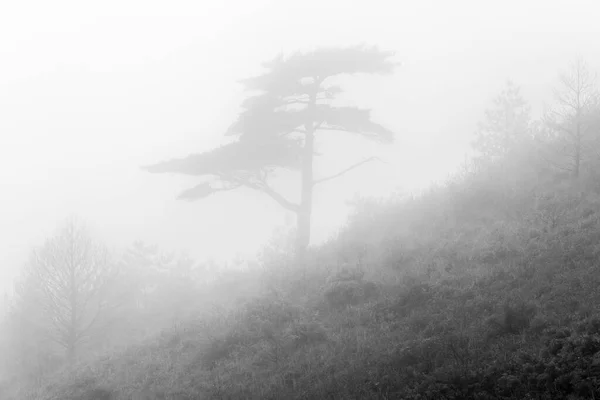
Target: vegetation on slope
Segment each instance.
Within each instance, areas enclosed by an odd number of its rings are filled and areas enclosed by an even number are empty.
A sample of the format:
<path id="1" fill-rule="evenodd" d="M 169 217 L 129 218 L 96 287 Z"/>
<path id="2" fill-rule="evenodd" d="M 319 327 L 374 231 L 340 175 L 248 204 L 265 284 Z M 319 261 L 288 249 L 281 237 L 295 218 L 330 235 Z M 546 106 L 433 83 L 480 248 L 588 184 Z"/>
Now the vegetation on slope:
<path id="1" fill-rule="evenodd" d="M 284 399 L 393 399 L 536 399 L 593 398 L 600 395 L 600 290 L 600 274 L 596 273 L 600 239 L 600 196 L 583 184 L 546 184 L 543 194 L 533 194 L 519 219 L 504 216 L 504 208 L 467 208 L 480 193 L 463 194 L 456 188 L 469 183 L 470 178 L 412 199 L 391 200 L 380 204 L 365 203 L 336 240 L 312 252 L 311 266 L 306 269 L 270 267 L 262 272 L 265 292 L 239 308 L 164 334 L 150 344 L 136 346 L 80 369 L 74 376 L 43 388 L 35 398 L 56 399 L 98 398 L 100 392 L 123 400 L 144 389 L 162 399 Z M 340 257 L 357 262 L 338 268 Z M 466 209 L 459 220 L 454 210 Z"/>
<path id="2" fill-rule="evenodd" d="M 597 270 L 600 250 L 600 191 L 596 175 L 597 163 L 589 129 L 585 148 L 575 140 L 577 158 L 565 157 L 562 139 L 542 124 L 523 123 L 523 105 L 512 88 L 503 97 L 515 101 L 497 102 L 499 113 L 490 113 L 480 143 L 491 143 L 488 139 L 508 138 L 483 147 L 484 157 L 442 186 L 417 196 L 362 202 L 339 235 L 329 243 L 310 251 L 307 265 L 296 266 L 285 250 L 267 252 L 263 268 L 245 272 L 237 282 L 241 286 L 251 273 L 262 284 L 259 294 L 239 306 L 203 314 L 149 342 L 57 374 L 26 396 L 21 391 L 19 399 L 128 399 L 132 398 L 181 399 L 586 399 L 600 397 L 600 275 Z"/>

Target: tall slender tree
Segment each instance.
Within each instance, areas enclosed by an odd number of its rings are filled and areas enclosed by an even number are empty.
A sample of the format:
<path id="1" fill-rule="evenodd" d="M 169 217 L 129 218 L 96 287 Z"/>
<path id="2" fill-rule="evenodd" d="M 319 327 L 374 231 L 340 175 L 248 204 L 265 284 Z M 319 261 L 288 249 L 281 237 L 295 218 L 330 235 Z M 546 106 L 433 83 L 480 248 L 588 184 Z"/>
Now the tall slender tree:
<path id="1" fill-rule="evenodd" d="M 570 173 L 574 179 L 579 177 L 583 163 L 589 155 L 590 145 L 595 136 L 594 131 L 597 126 L 596 116 L 599 108 L 599 94 L 596 84 L 596 76 L 589 69 L 586 63 L 581 59 L 577 59 L 568 71 L 560 74 L 560 85 L 555 91 L 556 104 L 544 115 L 544 120 L 547 126 L 554 132 L 556 155 L 559 159 L 559 166 Z"/>
<path id="2" fill-rule="evenodd" d="M 392 72 L 396 64 L 390 60 L 392 53 L 381 51 L 377 47 L 354 46 L 345 48 L 322 48 L 306 53 L 297 53 L 287 58 L 280 56 L 262 65 L 268 70 L 264 74 L 242 81 L 248 90 L 255 92 L 242 103 L 243 111 L 225 134 L 235 137 L 234 141 L 215 149 L 183 158 L 162 162 L 144 168 L 151 173 L 175 173 L 208 177 L 202 183 L 180 194 L 179 199 L 191 200 L 200 199 L 216 192 L 245 187 L 260 191 L 268 195 L 281 206 L 297 214 L 296 251 L 301 258 L 310 242 L 310 234 L 313 192 L 315 186 L 337 177 L 375 158 L 365 159 L 331 176 L 315 178 L 313 168 L 315 153 L 315 137 L 318 132 L 335 131 L 350 132 L 389 144 L 393 139 L 392 131 L 372 121 L 369 109 L 345 106 L 335 106 L 331 103 L 342 91 L 341 87 L 330 81 L 332 77 L 362 73 L 369 74 L 388 74 Z M 278 169 L 300 170 L 300 202 L 292 202 L 273 189 L 268 181 Z"/>

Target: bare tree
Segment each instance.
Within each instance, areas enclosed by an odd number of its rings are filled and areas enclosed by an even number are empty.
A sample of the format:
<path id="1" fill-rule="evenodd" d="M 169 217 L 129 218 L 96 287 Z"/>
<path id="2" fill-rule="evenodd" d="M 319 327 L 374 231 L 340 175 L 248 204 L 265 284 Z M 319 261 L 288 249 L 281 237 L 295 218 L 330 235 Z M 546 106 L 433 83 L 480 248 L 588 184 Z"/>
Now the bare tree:
<path id="1" fill-rule="evenodd" d="M 24 316 L 29 324 L 34 326 L 48 338 L 65 350 L 70 362 L 75 358 L 82 342 L 91 335 L 108 308 L 109 290 L 113 280 L 116 276 L 116 269 L 110 259 L 107 249 L 92 240 L 87 229 L 75 219 L 71 217 L 54 237 L 47 239 L 43 246 L 33 250 L 20 284 L 17 289 L 18 300 L 22 303 L 35 306 L 34 320 L 28 315 Z"/>
<path id="2" fill-rule="evenodd" d="M 559 163 L 563 169 L 571 173 L 574 178 L 579 177 L 584 159 L 589 155 L 590 143 L 594 129 L 594 115 L 598 109 L 598 91 L 596 85 L 596 76 L 590 72 L 586 64 L 582 59 L 578 59 L 571 67 L 569 71 L 560 74 L 560 88 L 555 90 L 556 105 L 545 114 L 544 121 L 553 132 L 557 140 L 556 145 L 557 155 L 563 158 Z"/>

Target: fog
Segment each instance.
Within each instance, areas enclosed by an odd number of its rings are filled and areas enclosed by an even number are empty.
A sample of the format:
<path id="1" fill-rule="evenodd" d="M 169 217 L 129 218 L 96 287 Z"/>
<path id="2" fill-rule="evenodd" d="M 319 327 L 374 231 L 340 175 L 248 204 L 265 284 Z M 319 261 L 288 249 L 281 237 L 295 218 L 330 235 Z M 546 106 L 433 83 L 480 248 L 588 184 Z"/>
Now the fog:
<path id="1" fill-rule="evenodd" d="M 402 65 L 391 78 L 361 77 L 351 81 L 347 102 L 373 108 L 374 118 L 397 133 L 395 145 L 387 147 L 356 140 L 349 143 L 343 156 L 333 150 L 317 173 L 325 175 L 366 156 L 379 155 L 387 164 L 371 163 L 322 188 L 316 193 L 312 243 L 327 239 L 345 219 L 348 208 L 343 203 L 355 195 L 384 196 L 395 190 L 415 190 L 444 177 L 464 159 L 472 133 L 485 107 L 509 78 L 522 86 L 523 93 L 539 114 L 559 71 L 579 55 L 595 68 L 600 65 L 595 40 L 600 32 L 595 13 L 579 11 L 593 2 L 561 1 L 346 2 L 340 1 L 254 1 L 186 2 L 110 1 L 93 5 L 81 2 L 6 2 L 0 8 L 0 244 L 0 280 L 6 289 L 33 246 L 42 242 L 66 216 L 74 214 L 85 220 L 104 241 L 119 247 L 140 239 L 169 250 L 186 251 L 195 258 L 225 260 L 237 254 L 251 256 L 269 237 L 273 229 L 291 218 L 260 194 L 241 190 L 190 203 L 175 200 L 177 193 L 193 184 L 192 178 L 147 174 L 140 166 L 213 148 L 223 142 L 223 133 L 238 113 L 244 94 L 238 80 L 260 73 L 260 64 L 281 52 L 288 54 L 322 45 L 374 44 L 394 52 Z M 335 142 L 324 141 L 323 150 L 335 149 Z"/>

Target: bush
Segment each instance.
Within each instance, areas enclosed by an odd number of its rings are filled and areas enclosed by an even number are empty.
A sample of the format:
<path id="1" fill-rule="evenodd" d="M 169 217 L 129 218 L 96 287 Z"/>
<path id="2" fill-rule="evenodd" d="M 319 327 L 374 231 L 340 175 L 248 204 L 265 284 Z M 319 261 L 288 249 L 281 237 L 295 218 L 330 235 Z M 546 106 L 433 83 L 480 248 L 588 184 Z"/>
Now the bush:
<path id="1" fill-rule="evenodd" d="M 335 309 L 340 309 L 351 305 L 355 306 L 365 302 L 375 297 L 377 293 L 377 286 L 374 282 L 352 281 L 340 281 L 332 284 L 326 291 L 324 295 L 328 305 Z"/>

